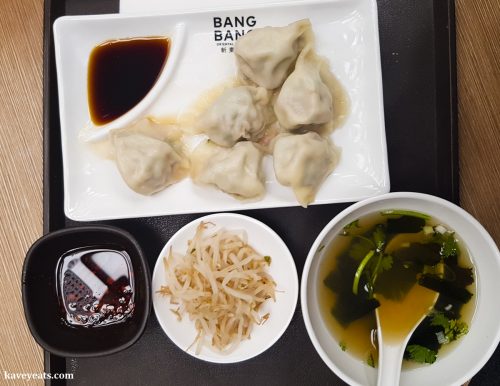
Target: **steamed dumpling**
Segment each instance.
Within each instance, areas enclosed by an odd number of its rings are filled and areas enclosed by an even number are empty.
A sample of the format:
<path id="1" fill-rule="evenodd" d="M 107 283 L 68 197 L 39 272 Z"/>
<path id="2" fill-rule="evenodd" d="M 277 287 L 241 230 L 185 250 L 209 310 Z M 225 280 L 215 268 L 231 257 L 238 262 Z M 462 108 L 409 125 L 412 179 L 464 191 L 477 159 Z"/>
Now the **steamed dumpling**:
<path id="1" fill-rule="evenodd" d="M 296 22 L 284 27 L 266 27 L 253 30 L 237 40 L 235 47 L 235 51 L 238 67 L 241 74 L 258 85 L 270 90 L 281 86 L 290 72 L 292 67 L 296 60 L 299 53 L 304 46 L 306 41 L 312 34 L 310 21 L 306 19 Z"/>
<path id="2" fill-rule="evenodd" d="M 269 100 L 268 91 L 261 87 L 243 86 L 228 89 L 219 97 L 201 118 L 198 125 L 203 132 L 207 134 L 212 141 L 221 146 L 230 147 L 242 138 L 247 139 L 256 140 L 260 137 L 264 130 L 268 114 L 267 107 Z"/>
<path id="3" fill-rule="evenodd" d="M 199 184 L 207 184 L 214 185 L 223 191 L 240 199 L 255 198 L 263 195 L 265 191 L 264 180 L 262 169 L 262 153 L 252 142 L 238 142 L 233 148 L 224 148 L 210 142 L 203 143 L 196 147 L 191 157 L 191 161 L 192 165 L 191 174 L 193 181 Z"/>
<path id="4" fill-rule="evenodd" d="M 333 119 L 333 105 L 331 92 L 321 77 L 321 67 L 325 63 L 310 50 L 305 49 L 300 55 L 298 59 L 294 70 L 286 80 L 283 85 L 274 106 L 274 110 L 281 127 L 287 130 L 292 130 L 305 125 L 317 125 L 327 123 Z"/>
<path id="5" fill-rule="evenodd" d="M 333 170 L 338 158 L 333 147 L 329 141 L 315 132 L 307 132 L 309 133 L 298 135 L 286 135 L 278 137 L 274 145 L 274 168 L 277 179 L 282 185 L 291 187 L 299 203 L 305 207 L 310 203 L 314 201 L 317 191 L 326 178 Z"/>
<path id="6" fill-rule="evenodd" d="M 183 159 L 168 143 L 142 134 L 123 131 L 119 131 L 112 134 L 112 140 L 115 150 L 116 163 L 123 179 L 130 188 L 138 193 L 145 195 L 150 195 L 157 192 L 178 181 L 187 175 L 188 167 L 187 161 Z"/>

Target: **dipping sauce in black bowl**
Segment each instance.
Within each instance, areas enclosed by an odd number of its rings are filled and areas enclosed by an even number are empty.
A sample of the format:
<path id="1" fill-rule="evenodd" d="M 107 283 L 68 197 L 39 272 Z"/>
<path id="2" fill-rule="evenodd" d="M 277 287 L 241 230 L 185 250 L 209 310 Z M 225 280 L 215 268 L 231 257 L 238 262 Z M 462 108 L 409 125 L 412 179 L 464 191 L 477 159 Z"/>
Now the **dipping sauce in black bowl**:
<path id="1" fill-rule="evenodd" d="M 64 315 L 64 319 L 69 325 L 81 327 L 102 327 L 124 322 L 133 315 L 135 284 L 130 255 L 119 247 L 109 246 L 100 247 L 93 246 L 72 250 L 62 256 L 59 260 L 56 274 L 57 288 L 61 310 Z"/>
<path id="2" fill-rule="evenodd" d="M 151 293 L 150 274 L 146 261 L 138 244 L 130 234 L 120 229 L 106 226 L 86 226 L 66 229 L 47 234 L 33 244 L 27 254 L 23 268 L 22 281 L 23 301 L 26 319 L 32 334 L 37 342 L 46 350 L 61 356 L 82 357 L 106 355 L 125 349 L 138 340 L 144 330 L 151 307 Z"/>

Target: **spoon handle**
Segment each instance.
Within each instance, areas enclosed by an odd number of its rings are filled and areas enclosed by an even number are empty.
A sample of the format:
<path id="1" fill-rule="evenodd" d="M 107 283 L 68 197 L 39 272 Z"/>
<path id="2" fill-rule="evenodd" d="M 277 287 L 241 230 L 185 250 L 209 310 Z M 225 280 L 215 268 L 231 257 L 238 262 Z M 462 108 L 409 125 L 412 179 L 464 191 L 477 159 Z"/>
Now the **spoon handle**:
<path id="1" fill-rule="evenodd" d="M 378 368 L 379 367 L 377 382 L 377 386 L 398 386 L 401 372 L 401 365 L 405 348 L 405 345 L 396 345 L 382 344 L 380 348 Z"/>

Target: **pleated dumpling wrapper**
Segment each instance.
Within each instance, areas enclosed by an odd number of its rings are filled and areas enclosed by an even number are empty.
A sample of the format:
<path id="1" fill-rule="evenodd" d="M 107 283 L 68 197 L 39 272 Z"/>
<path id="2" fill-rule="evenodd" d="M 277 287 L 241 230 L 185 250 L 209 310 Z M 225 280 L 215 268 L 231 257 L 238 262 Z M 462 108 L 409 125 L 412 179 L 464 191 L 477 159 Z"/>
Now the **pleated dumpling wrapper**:
<path id="1" fill-rule="evenodd" d="M 199 131 L 204 132 L 212 141 L 221 146 L 230 147 L 234 145 L 238 140 L 243 139 L 258 140 L 263 132 L 269 116 L 269 94 L 267 90 L 261 87 L 245 86 L 240 86 L 225 90 L 215 101 L 201 117 L 197 124 Z"/>
<path id="2" fill-rule="evenodd" d="M 206 141 L 195 148 L 191 156 L 191 177 L 195 183 L 205 185 L 213 185 L 224 192 L 229 194 L 239 199 L 250 199 L 259 198 L 265 194 L 265 183 L 262 168 L 262 163 L 263 153 L 251 142 L 246 141 L 238 142 L 233 148 L 227 148 L 219 146 L 210 141 Z"/>
<path id="3" fill-rule="evenodd" d="M 130 188 L 138 193 L 145 195 L 150 195 L 164 189 L 168 186 L 177 182 L 187 176 L 189 168 L 189 162 L 178 154 L 169 143 L 136 132 L 120 131 L 112 132 L 112 142 L 114 146 L 116 162 L 121 175 L 123 179 Z"/>
<path id="4" fill-rule="evenodd" d="M 291 130 L 296 129 L 302 126 L 319 125 L 332 121 L 333 117 L 333 104 L 332 95 L 327 85 L 322 78 L 322 66 L 324 72 L 327 65 L 323 59 L 317 56 L 312 49 L 305 48 L 299 56 L 294 70 L 286 80 L 281 89 L 274 106 L 274 110 L 281 127 L 286 130 Z"/>
<path id="5" fill-rule="evenodd" d="M 305 134 L 295 135 L 287 134 L 279 136 L 274 143 L 273 157 L 274 161 L 274 168 L 277 179 L 282 185 L 291 187 L 299 203 L 304 207 L 314 201 L 317 192 L 324 181 L 333 170 L 337 162 L 338 158 L 336 150 L 331 143 L 329 139 L 322 137 L 315 132 L 309 132 Z"/>
<path id="6" fill-rule="evenodd" d="M 299 53 L 305 45 L 313 40 L 311 24 L 308 19 L 303 19 L 284 27 L 266 27 L 253 30 L 237 40 L 235 47 L 235 52 L 238 68 L 240 73 L 244 79 L 248 79 L 258 85 L 270 90 L 280 87 L 290 73 Z"/>

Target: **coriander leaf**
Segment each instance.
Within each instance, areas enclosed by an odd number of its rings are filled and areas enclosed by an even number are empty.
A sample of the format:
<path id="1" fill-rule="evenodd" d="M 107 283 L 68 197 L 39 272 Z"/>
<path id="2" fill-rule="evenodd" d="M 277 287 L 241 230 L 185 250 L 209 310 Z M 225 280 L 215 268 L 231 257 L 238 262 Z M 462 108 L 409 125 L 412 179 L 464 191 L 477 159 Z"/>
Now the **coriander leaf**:
<path id="1" fill-rule="evenodd" d="M 453 232 L 446 232 L 446 233 L 442 235 L 442 246 L 440 252 L 441 255 L 445 258 L 458 254 L 458 245 Z"/>
<path id="2" fill-rule="evenodd" d="M 349 228 L 354 228 L 352 227 L 359 228 L 360 228 L 359 223 L 359 219 L 358 219 L 354 221 L 349 224 L 348 223 Z"/>
<path id="3" fill-rule="evenodd" d="M 269 266 L 271 264 L 271 260 L 272 260 L 270 256 L 266 255 L 265 257 L 264 255 L 264 259 Z"/>
<path id="4" fill-rule="evenodd" d="M 432 315 L 431 325 L 436 326 L 440 326 L 444 329 L 448 328 L 449 323 L 449 319 L 441 312 L 434 312 Z"/>
<path id="5" fill-rule="evenodd" d="M 345 342 L 341 341 L 340 340 L 339 345 L 342 351 L 346 351 L 347 350 L 347 346 L 346 346 Z"/>
<path id="6" fill-rule="evenodd" d="M 435 362 L 437 357 L 437 352 L 429 349 L 423 346 L 417 345 L 407 345 L 406 350 L 410 359 L 415 361 L 419 363 L 426 363 L 431 364 Z"/>
<path id="7" fill-rule="evenodd" d="M 445 335 L 446 337 L 450 342 L 456 340 L 465 335 L 468 333 L 468 327 L 466 323 L 455 319 L 451 319 L 449 325 L 449 329 L 446 331 L 445 329 Z"/>
<path id="8" fill-rule="evenodd" d="M 434 312 L 432 318 L 431 325 L 435 326 L 439 326 L 443 328 L 447 343 L 458 339 L 468 333 L 468 327 L 466 323 L 455 319 L 450 319 L 445 316 L 443 312 Z"/>
<path id="9" fill-rule="evenodd" d="M 381 260 L 381 262 L 379 268 L 379 272 L 381 272 L 386 271 L 391 269 L 393 264 L 393 257 L 390 255 L 384 254 Z"/>
<path id="10" fill-rule="evenodd" d="M 354 228 L 360 228 L 359 223 L 359 219 L 355 220 L 345 226 L 344 227 L 342 232 L 341 235 L 346 236 L 350 235 L 349 234 L 349 231 Z"/>
<path id="11" fill-rule="evenodd" d="M 378 224 L 375 228 L 373 232 L 371 237 L 378 251 L 381 251 L 384 246 L 386 238 L 386 234 L 384 225 L 380 224 Z"/>

